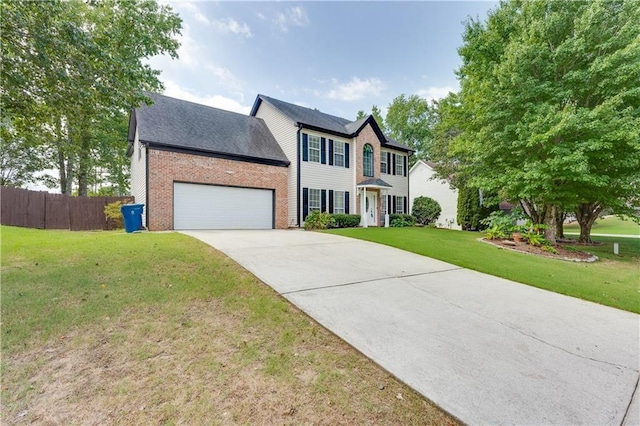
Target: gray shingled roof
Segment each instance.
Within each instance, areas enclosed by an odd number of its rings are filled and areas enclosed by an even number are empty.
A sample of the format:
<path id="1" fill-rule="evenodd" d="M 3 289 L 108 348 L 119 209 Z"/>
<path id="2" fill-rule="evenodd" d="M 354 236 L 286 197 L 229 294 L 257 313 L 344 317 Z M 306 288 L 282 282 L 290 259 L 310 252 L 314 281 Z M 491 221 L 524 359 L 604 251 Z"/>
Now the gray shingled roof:
<path id="1" fill-rule="evenodd" d="M 290 164 L 283 151 L 262 119 L 248 116 L 157 94 L 147 93 L 154 103 L 150 106 L 144 105 L 134 110 L 140 140 L 155 145 L 209 153 L 221 154 L 250 160 L 255 159 L 285 165 Z"/>
<path id="2" fill-rule="evenodd" d="M 377 178 L 369 178 L 357 184 L 358 187 L 372 186 L 373 187 L 391 187 L 393 186 L 389 184 L 381 179 Z"/>
<path id="3" fill-rule="evenodd" d="M 267 101 L 283 113 L 293 121 L 307 126 L 347 137 L 353 137 L 360 131 L 362 127 L 370 118 L 370 115 L 355 121 L 354 121 L 324 113 L 316 109 L 312 109 L 289 103 L 263 95 L 258 95 L 255 103 L 250 115 L 255 115 L 258 106 L 261 101 Z M 384 136 L 386 140 L 382 142 L 388 146 L 407 151 L 412 151 L 409 147 L 386 136 Z"/>

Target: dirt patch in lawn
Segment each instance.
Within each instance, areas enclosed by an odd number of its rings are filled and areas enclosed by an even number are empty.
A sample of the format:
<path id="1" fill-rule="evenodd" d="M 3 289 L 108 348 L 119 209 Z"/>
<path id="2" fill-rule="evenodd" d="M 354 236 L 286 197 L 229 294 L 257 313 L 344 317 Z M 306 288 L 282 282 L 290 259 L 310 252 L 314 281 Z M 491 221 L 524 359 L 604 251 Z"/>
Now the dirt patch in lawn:
<path id="1" fill-rule="evenodd" d="M 13 354 L 3 361 L 2 406 L 3 424 L 157 424 L 161 423 L 196 424 L 456 424 L 454 420 L 333 335 L 292 307 L 287 308 L 296 323 L 295 333 L 288 326 L 274 330 L 248 318 L 245 312 L 231 310 L 214 298 L 208 301 L 195 301 L 169 308 L 149 306 L 129 309 L 117 318 L 104 318 L 99 323 L 76 328 L 50 339 L 46 344 Z"/>
<path id="2" fill-rule="evenodd" d="M 544 257 L 567 261 L 578 262 L 594 262 L 599 258 L 587 252 L 581 251 L 566 247 L 560 244 L 556 244 L 551 246 L 537 246 L 531 245 L 525 242 L 516 242 L 512 240 L 504 239 L 489 239 L 481 238 L 482 241 L 502 249 L 506 249 L 522 253 L 531 254 Z"/>

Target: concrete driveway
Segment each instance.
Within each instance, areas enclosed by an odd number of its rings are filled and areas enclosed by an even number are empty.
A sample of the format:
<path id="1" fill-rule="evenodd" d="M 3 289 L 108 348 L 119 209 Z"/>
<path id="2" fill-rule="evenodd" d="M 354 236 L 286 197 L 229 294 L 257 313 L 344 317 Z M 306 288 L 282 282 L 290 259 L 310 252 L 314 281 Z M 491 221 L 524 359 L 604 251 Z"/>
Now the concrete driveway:
<path id="1" fill-rule="evenodd" d="M 194 231 L 184 232 L 226 253 L 309 315 L 400 379 L 453 415 L 470 424 L 556 424 L 625 425 L 640 424 L 640 396 L 631 402 L 638 385 L 640 362 L 640 316 L 487 275 L 382 245 L 331 235 L 302 231 L 275 231 Z"/>

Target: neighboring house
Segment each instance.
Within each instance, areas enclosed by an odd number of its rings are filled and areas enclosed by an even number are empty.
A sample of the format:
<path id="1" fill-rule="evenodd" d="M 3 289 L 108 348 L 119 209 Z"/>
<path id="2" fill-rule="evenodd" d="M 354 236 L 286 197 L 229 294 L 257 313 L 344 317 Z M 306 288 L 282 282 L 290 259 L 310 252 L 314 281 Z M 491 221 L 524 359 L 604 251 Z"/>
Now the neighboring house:
<path id="1" fill-rule="evenodd" d="M 326 114 L 316 110 L 285 102 L 258 94 L 250 115 L 264 120 L 283 150 L 291 164 L 288 179 L 288 223 L 290 227 L 301 226 L 309 213 L 313 211 L 326 211 L 330 213 L 361 214 L 361 226 L 383 226 L 385 213 L 408 213 L 409 205 L 408 156 L 412 154 L 412 149 L 385 136 L 372 116 L 354 121 Z"/>
<path id="2" fill-rule="evenodd" d="M 436 220 L 436 225 L 439 227 L 460 230 L 462 229 L 457 220 L 457 212 L 458 190 L 450 186 L 449 182 L 434 177 L 436 174 L 433 163 L 418 160 L 411 169 L 409 173 L 410 191 L 411 206 L 416 198 L 422 196 L 430 197 L 439 203 L 441 208 L 441 214 Z"/>
<path id="3" fill-rule="evenodd" d="M 287 228 L 287 181 L 289 162 L 263 120 L 160 95 L 150 94 L 154 104 L 134 109 L 130 114 L 128 155 L 131 159 L 131 191 L 137 202 L 145 204 L 144 223 L 151 230 L 188 229 Z"/>
<path id="4" fill-rule="evenodd" d="M 132 195 L 145 206 L 144 221 L 149 230 L 186 229 L 253 229 L 299 227 L 311 211 L 362 214 L 362 226 L 383 226 L 385 213 L 409 213 L 409 198 L 408 157 L 412 152 L 409 148 L 383 135 L 374 118 L 369 116 L 355 122 L 260 95 L 256 99 L 250 117 L 156 94 L 151 94 L 154 104 L 134 109 L 130 117 L 128 154 L 131 158 Z"/>

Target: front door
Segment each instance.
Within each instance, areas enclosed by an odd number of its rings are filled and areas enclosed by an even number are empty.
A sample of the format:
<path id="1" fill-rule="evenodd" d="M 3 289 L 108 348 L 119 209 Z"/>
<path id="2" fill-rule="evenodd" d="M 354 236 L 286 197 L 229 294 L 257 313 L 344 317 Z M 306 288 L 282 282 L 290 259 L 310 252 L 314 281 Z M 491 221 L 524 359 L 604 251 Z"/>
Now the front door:
<path id="1" fill-rule="evenodd" d="M 378 216 L 377 207 L 377 194 L 372 192 L 367 192 L 365 200 L 365 211 L 367 223 L 368 226 L 377 226 L 377 220 Z"/>

